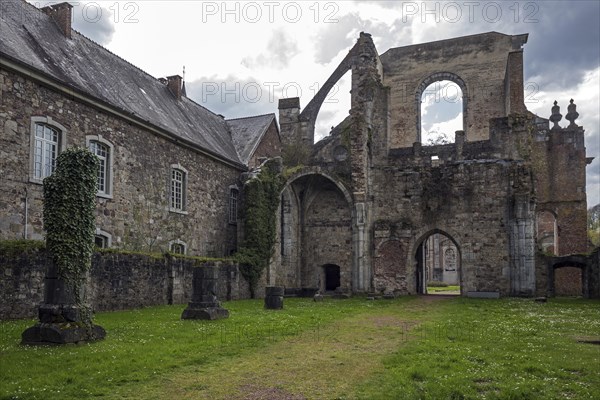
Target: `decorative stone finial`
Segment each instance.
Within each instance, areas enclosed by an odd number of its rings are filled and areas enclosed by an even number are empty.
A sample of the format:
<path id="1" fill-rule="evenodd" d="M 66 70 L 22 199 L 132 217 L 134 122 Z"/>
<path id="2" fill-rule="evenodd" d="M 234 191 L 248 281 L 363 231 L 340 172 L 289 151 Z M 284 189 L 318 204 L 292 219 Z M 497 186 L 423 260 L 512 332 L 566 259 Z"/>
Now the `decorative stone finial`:
<path id="1" fill-rule="evenodd" d="M 579 114 L 576 110 L 576 104 L 574 104 L 574 100 L 572 98 L 568 107 L 568 112 L 566 116 L 565 117 L 570 123 L 568 127 L 572 128 L 579 126 L 575 124 L 575 120 L 578 118 Z"/>
<path id="2" fill-rule="evenodd" d="M 552 113 L 549 119 L 550 121 L 554 123 L 554 125 L 551 130 L 557 129 L 561 129 L 561 128 L 558 124 L 558 123 L 562 118 L 562 114 L 560 114 L 560 108 L 557 104 L 557 102 L 555 99 L 554 104 L 554 105 L 551 110 Z"/>

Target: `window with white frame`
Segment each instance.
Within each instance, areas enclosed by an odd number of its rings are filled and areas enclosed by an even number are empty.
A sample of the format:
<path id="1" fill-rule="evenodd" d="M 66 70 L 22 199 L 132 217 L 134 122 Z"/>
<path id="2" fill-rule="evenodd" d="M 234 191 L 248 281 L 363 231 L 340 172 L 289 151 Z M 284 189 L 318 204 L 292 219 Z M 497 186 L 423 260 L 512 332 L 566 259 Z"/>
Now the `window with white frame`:
<path id="1" fill-rule="evenodd" d="M 107 141 L 100 136 L 87 136 L 86 139 L 89 150 L 97 156 L 99 160 L 98 179 L 98 196 L 107 197 L 111 197 L 112 193 L 112 151 L 113 147 L 111 143 Z"/>
<path id="2" fill-rule="evenodd" d="M 38 123 L 37 122 L 35 130 L 34 159 L 34 178 L 39 179 L 43 179 L 51 175 L 54 171 L 56 164 L 56 158 L 58 154 L 59 146 L 59 140 L 60 134 L 58 130 L 44 124 Z"/>
<path id="3" fill-rule="evenodd" d="M 179 240 L 176 240 L 169 243 L 169 251 L 174 254 L 182 254 L 182 255 L 186 254 L 186 243 Z"/>
<path id="4" fill-rule="evenodd" d="M 187 171 L 179 165 L 171 165 L 170 188 L 170 210 L 177 212 L 186 212 L 186 193 L 187 175 Z"/>
<path id="5" fill-rule="evenodd" d="M 59 149 L 60 132 L 56 129 L 44 124 L 37 123 L 35 129 L 34 158 L 34 178 L 41 180 L 49 176 L 53 173 L 56 166 L 56 159 L 58 155 Z"/>
<path id="6" fill-rule="evenodd" d="M 237 188 L 230 188 L 229 197 L 229 223 L 235 223 L 237 222 L 237 218 L 238 198 L 239 192 Z"/>
<path id="7" fill-rule="evenodd" d="M 43 179 L 51 175 L 54 171 L 56 167 L 56 160 L 60 152 L 64 150 L 65 144 L 66 129 L 61 125 L 55 122 L 49 117 L 32 117 L 31 120 L 31 178 L 33 182 L 42 183 Z"/>
<path id="8" fill-rule="evenodd" d="M 98 228 L 96 228 L 96 230 L 94 242 L 96 248 L 107 248 L 111 247 L 112 237 L 112 235 Z"/>

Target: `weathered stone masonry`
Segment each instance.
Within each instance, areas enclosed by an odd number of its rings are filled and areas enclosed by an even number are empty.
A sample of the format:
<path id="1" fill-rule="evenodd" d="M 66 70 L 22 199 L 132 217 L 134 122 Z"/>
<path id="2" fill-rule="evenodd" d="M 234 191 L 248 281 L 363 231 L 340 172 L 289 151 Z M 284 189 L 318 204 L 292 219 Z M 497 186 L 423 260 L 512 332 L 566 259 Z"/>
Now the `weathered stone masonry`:
<path id="1" fill-rule="evenodd" d="M 57 131 L 58 143 L 44 144 L 43 158 L 50 160 L 69 146 L 86 146 L 95 141 L 107 146 L 104 193 L 98 195 L 97 228 L 108 246 L 145 251 L 167 251 L 175 242 L 177 250 L 188 254 L 220 257 L 233 253 L 237 246 L 236 210 L 232 206 L 232 190 L 241 190 L 240 175 L 260 157 L 279 155 L 280 149 L 279 131 L 273 114 L 243 118 L 232 125 L 221 116 L 210 111 L 186 97 L 183 79 L 177 75 L 156 79 L 71 29 L 72 5 L 61 3 L 40 9 L 22 0 L 4 0 L 0 14 L 3 36 L 0 47 L 0 239 L 39 239 L 43 238 L 41 192 L 43 172 L 34 177 L 35 165 L 49 166 L 47 161 L 39 163 L 34 145 L 41 142 L 34 136 L 37 124 Z"/>
<path id="2" fill-rule="evenodd" d="M 321 280 L 326 265 L 333 264 L 340 266 L 340 286 L 355 292 L 423 293 L 424 289 L 423 243 L 433 233 L 445 234 L 457 248 L 457 272 L 462 294 L 475 296 L 488 294 L 528 296 L 552 294 L 552 269 L 536 257 L 548 240 L 543 223 L 537 224 L 540 213 L 550 212 L 556 221 L 556 253 L 562 255 L 588 251 L 586 237 L 585 167 L 592 159 L 586 159 L 582 128 L 573 122 L 577 117 L 574 104 L 569 105 L 569 126 L 550 128 L 548 120 L 531 114 L 524 106 L 522 47 L 528 36 L 491 33 L 391 49 L 379 57 L 369 34 L 362 33 L 356 44 L 305 109 L 301 111 L 298 99 L 283 99 L 279 103 L 283 145 L 307 149 L 310 155 L 305 162 L 295 168 L 283 192 L 279 233 L 281 250 L 271 266 L 269 284 L 325 289 L 326 283 Z M 456 133 L 455 144 L 424 146 L 420 141 L 420 103 L 422 92 L 429 84 L 440 80 L 452 80 L 462 88 L 464 129 Z M 331 134 L 314 145 L 310 144 L 318 111 L 330 87 L 348 70 L 352 71 L 351 109 L 348 117 L 332 130 Z M 318 226 L 320 241 L 310 235 L 313 226 Z M 551 121 L 560 120 L 558 109 L 553 109 Z M 597 296 L 597 289 L 586 290 L 582 295 Z M 351 232 L 338 230 L 350 221 Z M 312 198 L 319 198 L 319 207 L 314 207 Z"/>
<path id="3" fill-rule="evenodd" d="M 25 198 L 28 204 L 28 239 L 39 239 L 43 237 L 41 185 L 29 182 L 30 170 L 30 137 L 31 117 L 44 115 L 66 127 L 66 146 L 85 146 L 87 135 L 99 136 L 113 144 L 113 199 L 98 198 L 97 226 L 112 235 L 114 246 L 147 250 L 166 250 L 169 241 L 179 239 L 188 244 L 190 254 L 215 255 L 221 256 L 225 253 L 228 187 L 237 183 L 240 171 L 215 160 L 200 156 L 196 152 L 154 135 L 120 119 L 77 102 L 14 73 L 2 69 L 1 76 L 3 111 L 0 115 L 0 123 L 5 128 L 2 137 L 2 189 L 12 195 L 2 197 L 2 228 L 0 234 L 5 238 L 18 237 L 24 234 Z M 170 169 L 172 164 L 179 164 L 189 171 L 187 179 L 187 215 L 168 211 Z"/>
<path id="4" fill-rule="evenodd" d="M 192 292 L 192 278 L 194 268 L 203 268 L 196 260 L 186 258 L 164 257 L 114 253 L 95 253 L 86 290 L 87 301 L 95 311 L 112 311 L 170 304 L 182 304 L 191 300 Z M 45 250 L 25 252 L 17 256 L 9 253 L 0 254 L 0 319 L 30 318 L 37 316 L 38 308 L 44 299 L 44 279 L 51 259 Z M 250 298 L 249 286 L 242 276 L 237 265 L 224 262 L 213 262 L 205 265 L 216 265 L 219 270 L 218 299 L 223 300 L 230 300 Z M 257 290 L 264 293 L 264 279 Z"/>

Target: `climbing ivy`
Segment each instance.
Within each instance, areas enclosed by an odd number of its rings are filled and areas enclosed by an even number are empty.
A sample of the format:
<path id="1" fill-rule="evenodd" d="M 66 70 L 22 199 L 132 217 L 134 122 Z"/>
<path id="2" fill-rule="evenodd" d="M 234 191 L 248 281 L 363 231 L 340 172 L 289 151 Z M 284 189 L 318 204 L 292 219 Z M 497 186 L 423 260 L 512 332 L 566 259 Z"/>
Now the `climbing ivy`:
<path id="1" fill-rule="evenodd" d="M 83 306 L 79 290 L 85 279 L 86 272 L 91 266 L 91 259 L 94 248 L 95 222 L 95 210 L 97 186 L 98 160 L 96 156 L 87 149 L 74 147 L 62 152 L 57 158 L 56 169 L 52 175 L 44 179 L 44 225 L 46 232 L 46 245 L 50 252 L 59 275 L 65 282 L 73 296 L 76 305 Z"/>
<path id="2" fill-rule="evenodd" d="M 264 269 L 266 269 L 270 261 L 276 237 L 276 212 L 279 204 L 280 194 L 284 180 L 279 171 L 277 160 L 270 160 L 262 166 L 259 175 L 249 180 L 244 187 L 244 240 L 235 258 L 240 264 L 240 269 L 243 276 L 249 283 L 251 295 L 254 299 L 256 286 Z"/>

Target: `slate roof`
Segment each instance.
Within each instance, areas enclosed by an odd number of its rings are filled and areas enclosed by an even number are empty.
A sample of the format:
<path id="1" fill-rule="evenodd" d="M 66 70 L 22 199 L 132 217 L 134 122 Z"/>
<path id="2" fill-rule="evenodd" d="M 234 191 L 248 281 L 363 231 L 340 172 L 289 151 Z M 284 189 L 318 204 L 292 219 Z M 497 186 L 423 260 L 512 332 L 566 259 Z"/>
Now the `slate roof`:
<path id="1" fill-rule="evenodd" d="M 71 88 L 100 100 L 135 117 L 167 131 L 220 158 L 233 163 L 243 168 L 230 135 L 228 126 L 223 118 L 185 97 L 177 101 L 165 84 L 114 54 L 76 31 L 72 30 L 72 39 L 66 39 L 52 19 L 40 10 L 22 0 L 0 0 L 0 56 L 30 67 Z"/>
<path id="2" fill-rule="evenodd" d="M 240 158 L 244 164 L 248 164 L 253 154 L 270 125 L 275 119 L 275 114 L 270 114 L 260 115 L 256 116 L 226 120 L 226 123 L 230 126 L 232 140 L 235 147 Z"/>

